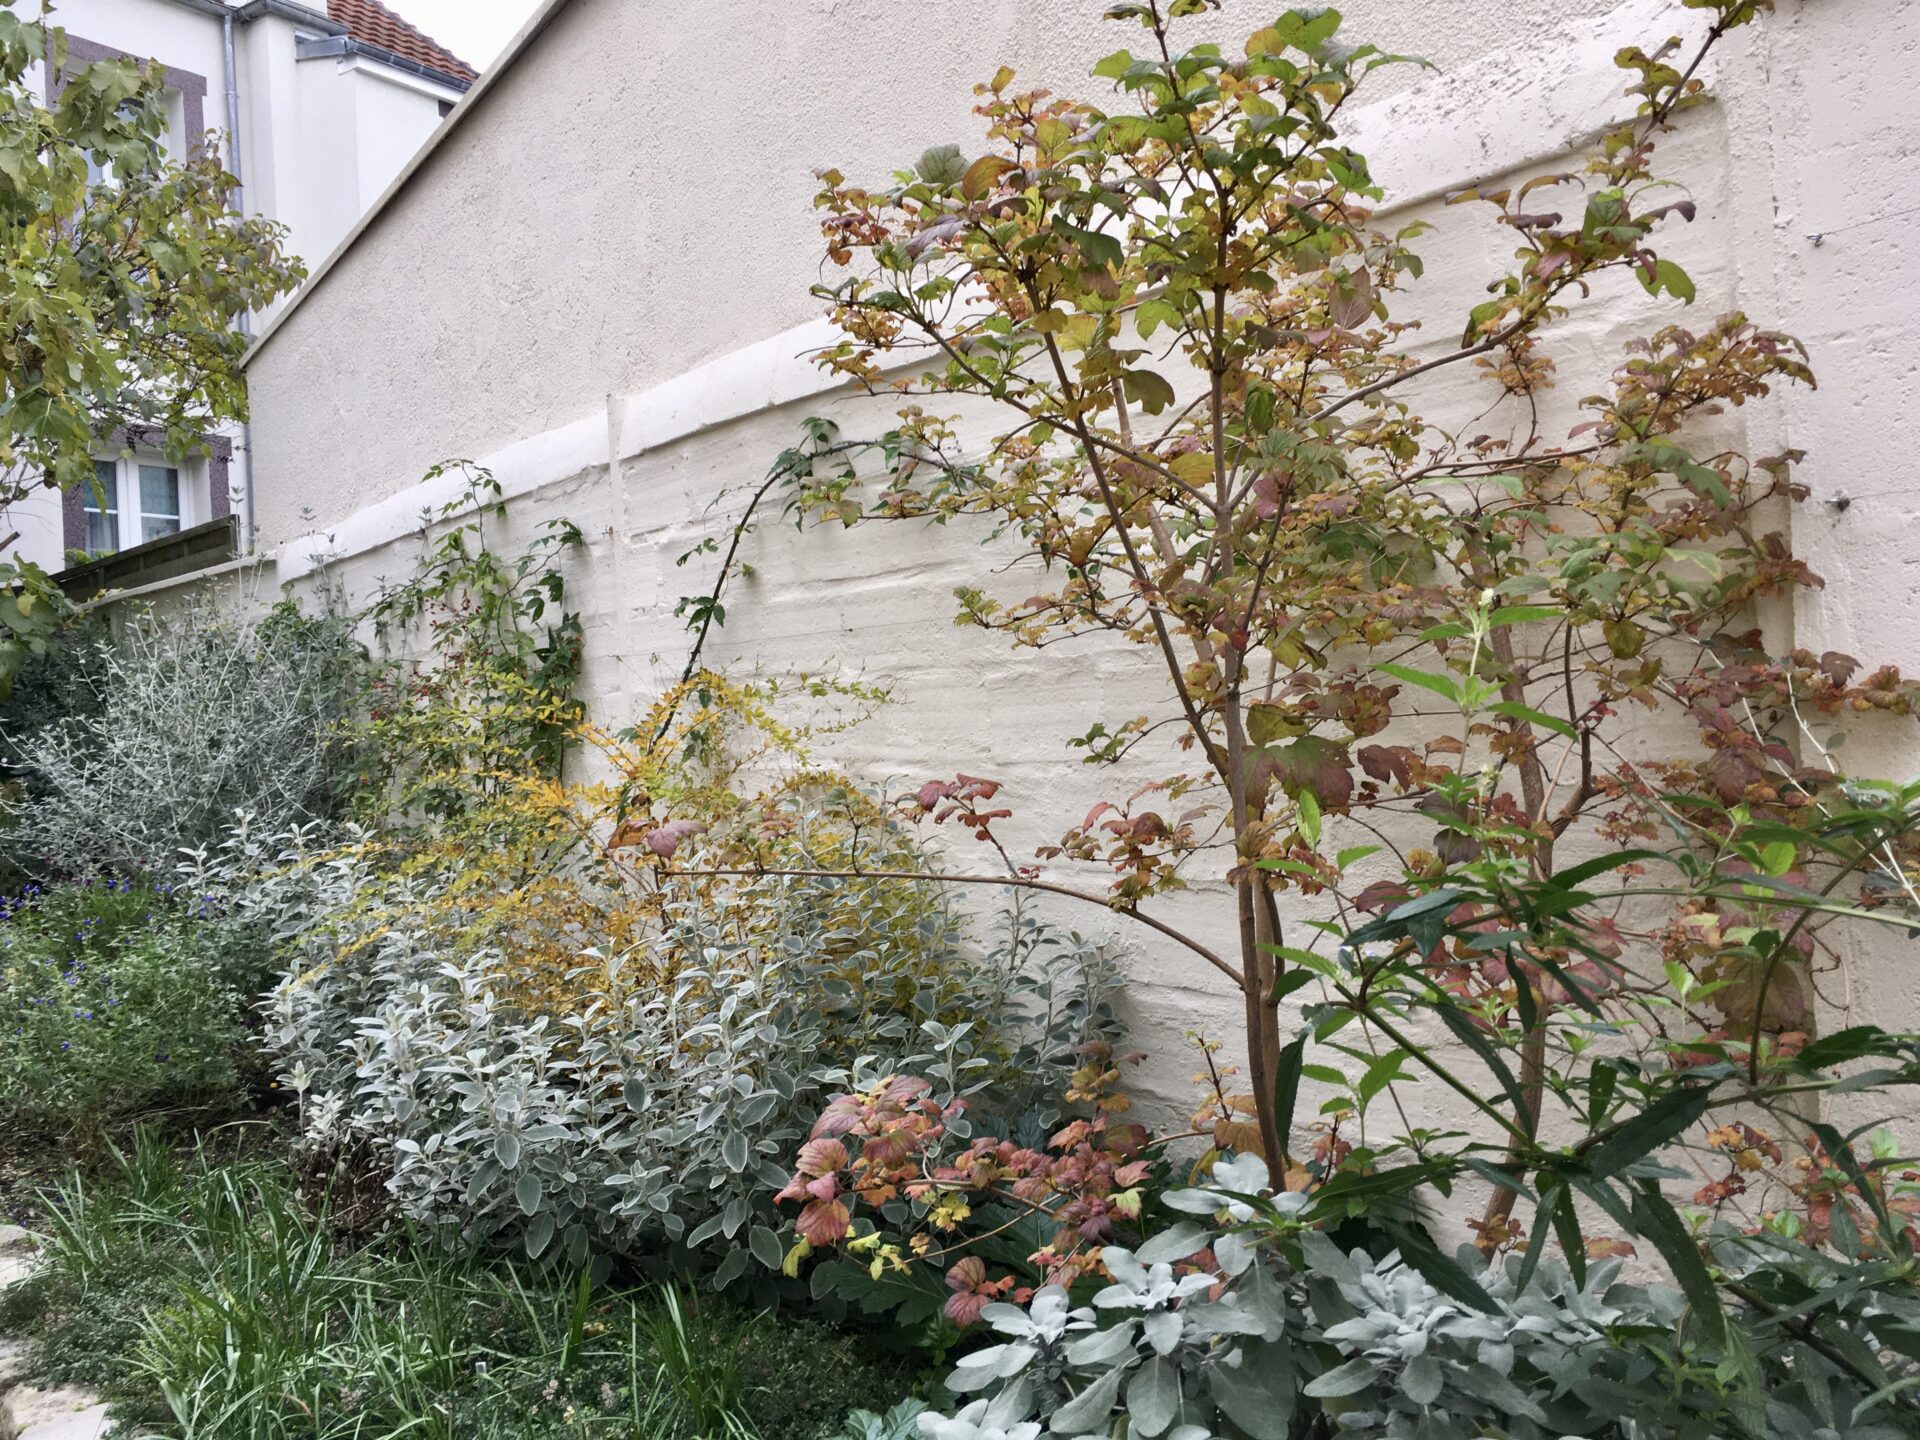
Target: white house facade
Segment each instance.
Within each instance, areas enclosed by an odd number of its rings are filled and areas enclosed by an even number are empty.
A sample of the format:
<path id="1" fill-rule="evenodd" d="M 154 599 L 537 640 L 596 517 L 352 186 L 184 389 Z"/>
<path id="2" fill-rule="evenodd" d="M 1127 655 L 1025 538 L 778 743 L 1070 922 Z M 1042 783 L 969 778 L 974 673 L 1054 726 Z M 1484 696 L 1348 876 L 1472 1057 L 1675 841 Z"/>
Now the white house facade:
<path id="1" fill-rule="evenodd" d="M 212 142 L 241 184 L 238 205 L 287 226 L 289 251 L 315 263 L 333 250 L 436 129 L 476 78 L 476 72 L 375 0 L 315 0 L 314 7 L 277 0 L 61 0 L 52 20 L 67 33 L 68 69 L 108 57 L 157 61 L 165 70 L 170 148 L 179 153 Z M 10 551 L 55 573 L 64 569 L 74 551 L 113 556 L 231 519 L 237 536 L 177 557 L 176 567 L 192 568 L 210 556 L 250 544 L 250 475 L 246 432 L 238 427 L 209 436 L 208 454 L 171 460 L 137 434 L 105 438 L 99 457 L 97 488 L 64 495 L 42 490 L 9 508 L 8 528 L 20 534 Z M 279 305 L 245 322 L 256 327 L 272 317 Z M 45 84 L 57 90 L 63 75 L 46 72 Z"/>

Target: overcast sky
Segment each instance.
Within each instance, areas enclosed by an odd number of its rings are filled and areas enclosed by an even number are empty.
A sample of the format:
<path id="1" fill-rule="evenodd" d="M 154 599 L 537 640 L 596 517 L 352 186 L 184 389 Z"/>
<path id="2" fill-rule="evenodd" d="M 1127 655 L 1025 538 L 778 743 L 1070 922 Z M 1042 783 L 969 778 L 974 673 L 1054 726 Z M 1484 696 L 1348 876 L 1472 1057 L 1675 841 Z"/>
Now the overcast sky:
<path id="1" fill-rule="evenodd" d="M 485 70 L 537 6 L 538 0 L 383 0 L 387 6 L 476 68 Z"/>

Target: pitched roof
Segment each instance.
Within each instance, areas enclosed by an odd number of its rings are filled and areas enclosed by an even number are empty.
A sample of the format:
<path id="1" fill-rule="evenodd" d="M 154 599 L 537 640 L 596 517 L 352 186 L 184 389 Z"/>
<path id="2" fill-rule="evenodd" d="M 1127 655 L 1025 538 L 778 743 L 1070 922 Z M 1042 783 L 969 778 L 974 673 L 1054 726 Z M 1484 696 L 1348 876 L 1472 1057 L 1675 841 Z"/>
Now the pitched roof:
<path id="1" fill-rule="evenodd" d="M 387 50 L 398 56 L 468 83 L 478 78 L 478 71 L 405 20 L 377 0 L 326 0 L 328 17 L 345 25 L 352 39 Z"/>

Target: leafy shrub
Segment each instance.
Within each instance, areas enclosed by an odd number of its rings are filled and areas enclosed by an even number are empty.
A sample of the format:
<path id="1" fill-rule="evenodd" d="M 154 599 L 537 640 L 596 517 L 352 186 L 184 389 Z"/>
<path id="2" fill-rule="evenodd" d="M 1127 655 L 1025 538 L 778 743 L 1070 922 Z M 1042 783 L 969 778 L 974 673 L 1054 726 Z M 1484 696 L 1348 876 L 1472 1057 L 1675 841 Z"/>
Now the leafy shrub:
<path id="1" fill-rule="evenodd" d="M 463 820 L 455 846 L 390 849 L 371 839 L 328 851 L 307 831 L 277 844 L 248 830 L 200 861 L 196 880 L 285 940 L 288 970 L 269 1001 L 266 1039 L 301 1107 L 306 1146 L 323 1153 L 374 1141 L 401 1216 L 478 1241 L 512 1240 L 532 1255 L 580 1264 L 591 1249 L 660 1254 L 712 1266 L 719 1285 L 783 1262 L 772 1196 L 813 1115 L 857 1073 L 910 1063 L 977 1097 L 979 1111 L 1009 1129 L 1044 1130 L 1082 1043 L 1112 1036 L 1113 965 L 1094 945 L 1047 932 L 1016 910 L 976 945 L 963 916 L 926 888 L 851 875 L 708 875 L 732 855 L 718 835 L 687 840 L 677 876 L 577 841 L 578 829 L 491 811 L 495 844 L 476 855 Z M 807 785 L 789 789 L 754 813 L 755 842 L 791 859 L 889 870 L 912 842 L 883 819 L 863 830 Z"/>
<path id="2" fill-rule="evenodd" d="M 143 881 L 109 879 L 29 889 L 0 903 L 0 1123 L 17 1135 L 75 1129 L 97 1131 L 109 1121 L 155 1107 L 217 1100 L 235 1090 L 247 1052 L 242 1021 L 247 998 L 264 984 L 269 968 L 264 950 L 195 897 Z"/>
<path id="3" fill-rule="evenodd" d="M 1115 908 L 1183 943 L 1243 1000 L 1246 1081 L 1208 1119 L 1293 1187 L 1319 1165 L 1368 1183 L 1370 1212 L 1479 1198 L 1478 1242 L 1490 1254 L 1551 1232 L 1578 1251 L 1592 1222 L 1660 1257 L 1716 1330 L 1728 1320 L 1647 1151 L 1699 1124 L 1707 1145 L 1756 1162 L 1764 1147 L 1723 1140 L 1760 1111 L 1778 1127 L 1763 1146 L 1842 1179 L 1897 1266 L 1915 1251 L 1874 1191 L 1886 1178 L 1816 1106 L 1920 1082 L 1920 1036 L 1884 1032 L 1841 1003 L 1835 1033 L 1814 1039 L 1818 976 L 1877 922 L 1911 928 L 1920 897 L 1920 789 L 1848 772 L 1839 743 L 1862 729 L 1890 745 L 1920 710 L 1920 687 L 1893 668 L 1776 644 L 1797 595 L 1820 583 L 1785 534 L 1799 453 L 1745 453 L 1712 418 L 1813 381 L 1805 348 L 1739 313 L 1652 328 L 1612 362 L 1552 341 L 1571 309 L 1638 328 L 1610 274 L 1691 304 L 1695 290 L 1662 238 L 1697 213 L 1665 173 L 1668 134 L 1702 99 L 1708 56 L 1772 0 L 1683 0 L 1701 31 L 1617 51 L 1632 109 L 1594 114 L 1599 140 L 1572 164 L 1454 192 L 1518 248 L 1456 280 L 1485 294 L 1437 348 L 1406 297 L 1427 271 L 1415 245 L 1429 221 L 1377 231 L 1385 186 L 1342 130 L 1392 55 L 1348 40 L 1336 9 L 1291 9 L 1234 45 L 1181 42 L 1214 0 L 1131 0 L 1105 8 L 1133 40 L 1092 67 L 1113 94 L 1020 90 L 1009 67 L 975 90 L 985 130 L 974 153 L 937 145 L 881 186 L 822 171 L 823 298 L 840 333 L 816 359 L 859 387 L 930 347 L 944 360 L 900 379 L 900 425 L 863 443 L 813 421 L 807 455 L 769 476 L 817 523 L 970 520 L 992 528 L 1046 584 L 1007 590 L 1002 554 L 959 594 L 959 622 L 1001 634 L 1044 664 L 1055 643 L 1101 632 L 1138 646 L 1142 665 L 1076 722 L 1087 759 L 1154 764 L 1154 782 L 1080 800 L 1038 858 L 1106 864 Z M 1204 933 L 1167 924 L 1157 900 L 1212 873 L 1220 913 Z M 1439 1131 L 1412 1084 L 1448 1087 L 1473 1117 Z M 1696 1192 L 1702 1205 L 1759 1210 L 1739 1169 Z M 1416 387 L 1451 365 L 1460 385 L 1425 414 Z"/>
<path id="4" fill-rule="evenodd" d="M 929 1409 L 924 1401 L 910 1398 L 898 1403 L 882 1414 L 867 1409 L 855 1409 L 849 1413 L 836 1440 L 913 1440 L 920 1434 L 919 1417 Z"/>
<path id="5" fill-rule="evenodd" d="M 567 753 L 577 744 L 585 707 L 574 695 L 583 653 L 580 617 L 568 607 L 564 555 L 584 542 L 574 522 L 558 517 L 541 524 L 521 552 L 506 557 L 489 548 L 488 525 L 505 517 L 501 486 L 489 470 L 463 462 L 446 462 L 427 471 L 426 482 L 457 474 L 462 488 L 438 513 L 444 529 L 423 552 L 412 577 L 383 587 L 366 612 L 383 652 L 370 682 L 366 800 L 386 823 L 407 817 L 451 818 L 529 773 L 557 777 Z"/>
<path id="6" fill-rule="evenodd" d="M 78 667 L 68 713 L 33 728 L 10 728 L 3 738 L 25 794 L 8 802 L 12 826 L 7 840 L 22 865 L 55 876 L 171 871 L 179 850 L 216 841 L 238 812 L 253 813 L 275 828 L 336 811 L 353 769 L 342 754 L 342 724 L 354 703 L 360 656 L 348 620 L 336 615 L 304 616 L 289 601 L 252 621 L 213 607 L 182 616 L 134 615 L 112 640 L 99 641 Z"/>
<path id="7" fill-rule="evenodd" d="M 1920 1305 L 1890 1290 L 1855 1298 L 1813 1332 L 1763 1298 L 1739 1335 L 1716 1330 L 1678 1287 L 1622 1282 L 1620 1261 L 1549 1260 L 1542 1249 L 1491 1263 L 1469 1245 L 1453 1260 L 1412 1267 L 1394 1249 L 1345 1248 L 1311 1222 L 1312 1197 L 1299 1191 L 1270 1194 L 1267 1167 L 1254 1156 L 1218 1162 L 1208 1185 L 1169 1192 L 1165 1204 L 1190 1215 L 1130 1249 L 1109 1245 L 1101 1257 L 1110 1282 L 1080 1304 L 1060 1286 L 1041 1288 L 1026 1306 L 992 1303 L 981 1314 L 1000 1341 L 963 1354 L 947 1385 L 969 1399 L 954 1415 L 923 1418 L 926 1440 L 978 1440 L 985 1436 L 1124 1434 L 1145 1440 L 1206 1435 L 1275 1440 L 1336 1433 L 1407 1440 L 1490 1434 L 1525 1440 L 1591 1435 L 1633 1440 L 1713 1434 L 1791 1437 L 1838 1434 L 1884 1440 L 1909 1433 L 1913 1413 L 1904 1396 L 1920 1379 L 1911 1355 L 1920 1332 Z M 1713 1237 L 1713 1260 L 1761 1296 L 1830 1287 L 1839 1275 L 1806 1248 L 1729 1233 Z"/>
<path id="8" fill-rule="evenodd" d="M 825 1246 L 843 1252 L 815 1266 L 809 1280 L 815 1295 L 839 1294 L 871 1313 L 889 1313 L 938 1348 L 1001 1297 L 1027 1298 L 1039 1284 L 1066 1285 L 1101 1270 L 1102 1246 L 1138 1222 L 1145 1193 L 1160 1169 L 1145 1126 L 1118 1118 L 1131 1104 L 1118 1087 L 1119 1070 L 1105 1041 L 1083 1044 L 1065 1098 L 1088 1111 L 1033 1145 L 994 1135 L 976 1135 L 968 1099 L 948 1079 L 883 1074 L 862 1090 L 838 1096 L 820 1113 L 797 1157 L 797 1170 L 775 1198 L 798 1205 L 790 1269 Z"/>

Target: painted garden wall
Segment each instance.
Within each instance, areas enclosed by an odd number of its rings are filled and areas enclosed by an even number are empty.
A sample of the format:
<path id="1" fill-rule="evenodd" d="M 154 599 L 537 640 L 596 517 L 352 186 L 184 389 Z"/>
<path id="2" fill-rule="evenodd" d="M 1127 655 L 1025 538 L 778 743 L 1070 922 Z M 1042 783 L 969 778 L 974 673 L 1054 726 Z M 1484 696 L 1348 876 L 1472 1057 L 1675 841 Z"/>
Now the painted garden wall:
<path id="1" fill-rule="evenodd" d="M 829 335 L 806 288 L 821 275 L 811 170 L 828 165 L 875 181 L 936 143 L 978 144 L 968 87 L 1006 61 L 1044 82 L 1090 94 L 1085 68 L 1132 37 L 1098 24 L 1096 4 L 826 3 L 690 11 L 610 0 L 571 0 L 513 66 L 495 78 L 373 221 L 263 340 L 250 365 L 261 543 L 274 553 L 271 581 L 310 589 L 324 570 L 358 593 L 409 570 L 421 546 L 420 515 L 454 493 L 452 480 L 419 484 L 428 466 L 454 456 L 484 461 L 511 495 L 510 532 L 564 514 L 588 535 L 573 577 L 587 632 L 587 698 L 599 719 L 623 725 L 680 673 L 689 639 L 675 602 L 703 587 L 711 558 L 675 563 L 704 536 L 721 534 L 806 417 L 829 415 L 853 436 L 887 428 L 886 405 L 829 391 L 804 358 Z M 1782 1 L 1774 21 L 1738 33 L 1713 60 L 1719 105 L 1688 113 L 1664 152 L 1697 175 L 1698 219 L 1665 244 L 1697 282 L 1696 320 L 1738 308 L 1807 342 L 1821 386 L 1716 420 L 1748 454 L 1803 448 L 1813 498 L 1792 521 L 1797 549 L 1828 583 L 1795 613 L 1766 617 L 1785 642 L 1919 667 L 1915 356 L 1920 350 L 1920 268 L 1901 215 L 1920 206 L 1920 107 L 1907 80 L 1920 56 L 1920 5 L 1876 0 Z M 1048 841 L 1125 782 L 1087 772 L 1064 742 L 1136 702 L 1139 656 L 1095 645 L 1049 652 L 1044 669 L 980 632 L 952 628 L 954 586 L 978 582 L 994 558 L 982 532 L 896 528 L 798 533 L 769 519 L 746 544 L 754 573 L 732 596 L 709 661 L 742 672 L 824 671 L 886 683 L 895 702 L 835 743 L 835 760 L 875 783 L 968 772 L 1000 779 L 1016 817 L 1002 834 L 1016 855 Z M 1348 130 L 1390 195 L 1379 223 L 1433 222 L 1419 248 L 1434 278 L 1416 301 L 1435 355 L 1456 344 L 1464 316 L 1513 249 L 1510 234 L 1444 193 L 1573 151 L 1624 110 L 1614 50 L 1659 41 L 1696 18 L 1673 3 L 1436 5 L 1377 0 L 1345 7 L 1352 33 L 1433 57 L 1439 72 L 1388 84 Z M 1233 1034 L 1238 1008 L 1200 962 L 1096 911 L 1067 909 L 1060 920 L 1113 931 L 1126 945 L 1146 1095 L 1174 1109 L 1190 1099 L 1188 1031 Z M 1548 400 L 1568 426 L 1632 337 L 1680 315 L 1626 281 L 1614 303 L 1549 334 L 1560 381 Z M 1887 1025 L 1920 1023 L 1920 980 L 1865 953 L 1826 995 Z M 1440 372 L 1417 400 L 1427 413 L 1465 421 L 1494 398 L 1470 365 Z M 1213 932 L 1232 922 L 1219 894 L 1196 891 L 1164 903 L 1167 916 Z M 1883 771 L 1902 779 L 1916 767 L 1911 727 L 1856 739 L 1885 746 Z M 1267 14 L 1229 0 L 1222 28 L 1244 32 Z M 992 581 L 1016 598 L 1032 580 L 1010 572 Z M 1164 772 L 1164 756 L 1140 755 L 1141 779 Z"/>

